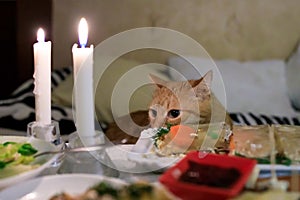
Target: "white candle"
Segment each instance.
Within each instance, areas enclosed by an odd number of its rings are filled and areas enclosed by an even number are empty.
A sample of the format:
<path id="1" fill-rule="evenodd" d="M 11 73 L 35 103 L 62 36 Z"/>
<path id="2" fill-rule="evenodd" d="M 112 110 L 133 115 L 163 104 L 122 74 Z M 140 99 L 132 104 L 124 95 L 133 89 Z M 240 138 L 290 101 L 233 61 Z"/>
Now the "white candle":
<path id="1" fill-rule="evenodd" d="M 35 102 L 36 122 L 42 125 L 46 125 L 51 124 L 51 41 L 45 42 L 45 35 L 44 30 L 40 28 L 37 33 L 37 40 L 38 42 L 33 45 L 34 51 L 34 83 L 35 87 L 33 92 L 35 96 Z"/>
<path id="2" fill-rule="evenodd" d="M 90 46 L 90 48 L 86 47 L 88 34 L 88 26 L 86 21 L 83 17 L 79 24 L 78 31 L 81 48 L 78 48 L 78 44 L 74 44 L 72 48 L 73 60 L 74 79 L 75 95 L 75 108 L 76 116 L 75 114 L 77 132 L 82 136 L 95 136 L 94 114 L 93 81 L 93 45 Z"/>

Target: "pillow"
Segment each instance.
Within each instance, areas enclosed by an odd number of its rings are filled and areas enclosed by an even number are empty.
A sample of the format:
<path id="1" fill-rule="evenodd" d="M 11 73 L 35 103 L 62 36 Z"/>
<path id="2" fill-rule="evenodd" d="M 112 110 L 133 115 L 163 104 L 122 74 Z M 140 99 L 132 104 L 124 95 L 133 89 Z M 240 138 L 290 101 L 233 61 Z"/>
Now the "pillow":
<path id="1" fill-rule="evenodd" d="M 286 65 L 286 81 L 288 94 L 291 100 L 293 107 L 298 111 L 300 111 L 300 65 L 300 42 L 296 50 L 288 59 Z"/>
<path id="2" fill-rule="evenodd" d="M 292 115 L 296 113 L 292 108 L 287 94 L 285 78 L 285 65 L 283 60 L 269 60 L 257 61 L 241 62 L 234 60 L 221 60 L 213 61 L 207 58 L 191 57 L 171 57 L 168 62 L 171 67 L 169 71 L 170 78 L 174 80 L 182 79 L 186 78 L 191 79 L 199 78 L 200 74 L 202 75 L 212 68 L 214 75 L 212 89 L 216 96 L 222 99 L 223 95 L 222 90 L 224 87 L 226 96 L 225 101 L 220 101 L 225 105 L 227 105 L 227 110 L 230 112 L 245 112 L 260 113 L 278 115 Z M 197 68 L 192 67 L 191 63 L 197 67 Z M 223 80 L 224 85 L 220 84 Z"/>
<path id="3" fill-rule="evenodd" d="M 108 123 L 113 122 L 114 117 L 119 117 L 134 111 L 143 110 L 147 110 L 152 96 L 153 87 L 148 84 L 143 84 L 146 82 L 150 83 L 149 74 L 154 74 L 168 81 L 168 76 L 164 74 L 162 69 L 167 66 L 155 63 L 143 64 L 136 61 L 123 58 L 119 58 L 109 65 L 109 66 L 102 75 L 97 85 L 95 97 L 95 108 L 98 121 Z M 73 75 L 71 75 L 56 88 L 52 91 L 52 101 L 58 105 L 72 106 L 73 80 Z M 129 95 L 129 105 L 127 102 L 128 91 L 133 92 L 132 91 L 132 87 L 134 89 L 133 93 Z M 111 109 L 113 104 L 113 110 Z"/>

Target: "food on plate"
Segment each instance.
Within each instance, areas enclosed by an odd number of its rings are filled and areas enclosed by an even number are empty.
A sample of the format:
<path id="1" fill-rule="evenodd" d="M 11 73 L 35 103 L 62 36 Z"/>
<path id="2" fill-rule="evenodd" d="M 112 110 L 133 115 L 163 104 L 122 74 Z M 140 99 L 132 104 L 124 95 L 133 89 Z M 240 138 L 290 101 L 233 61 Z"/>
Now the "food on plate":
<path id="1" fill-rule="evenodd" d="M 290 165 L 294 159 L 294 161 L 300 160 L 300 149 L 299 145 L 300 139 L 299 132 L 300 128 L 293 134 L 290 130 L 296 130 L 298 126 L 282 125 L 254 125 L 250 126 L 246 125 L 233 125 L 233 138 L 231 141 L 233 148 L 232 154 L 239 156 L 256 159 L 259 164 L 270 164 L 270 156 L 272 151 L 272 147 L 274 146 L 276 155 L 276 164 Z"/>
<path id="2" fill-rule="evenodd" d="M 240 175 L 240 171 L 233 167 L 229 167 L 227 168 L 206 164 L 204 165 L 190 160 L 188 162 L 189 168 L 179 177 L 179 181 L 196 184 L 199 185 L 203 185 L 213 187 L 228 188 L 232 186 L 239 178 L 241 174 Z"/>
<path id="3" fill-rule="evenodd" d="M 216 150 L 220 151 L 229 149 L 230 140 L 231 136 L 231 131 L 228 126 L 222 123 L 218 123 L 216 124 L 204 124 L 197 127 L 190 126 L 181 124 L 179 125 L 167 125 L 167 127 L 163 127 L 157 130 L 157 134 L 153 137 L 155 150 L 159 155 L 168 156 L 184 154 L 194 150 L 209 150 L 213 151 Z"/>
<path id="4" fill-rule="evenodd" d="M 19 173 L 38 167 L 38 165 L 32 165 L 30 164 L 34 159 L 33 155 L 39 150 L 35 149 L 30 143 L 13 142 L 9 141 L 0 144 L 0 178 L 5 178 L 15 174 Z"/>
<path id="5" fill-rule="evenodd" d="M 254 200 L 252 199 L 259 200 L 268 200 L 272 199 L 289 200 L 299 200 L 300 196 L 300 193 L 298 192 L 289 192 L 282 190 L 278 190 L 278 189 L 276 190 L 269 190 L 262 192 L 254 192 L 250 191 L 244 192 L 240 195 L 236 197 L 233 199 L 231 200 Z"/>
<path id="6" fill-rule="evenodd" d="M 189 152 L 189 153 L 172 167 L 165 171 L 161 177 L 160 175 L 159 181 L 173 193 L 182 199 L 195 200 L 201 199 L 220 200 L 230 199 L 238 195 L 244 188 L 256 165 L 256 160 L 223 154 L 219 154 L 195 151 Z"/>
<path id="7" fill-rule="evenodd" d="M 272 144 L 270 139 L 269 126 L 267 125 L 245 126 L 243 125 L 234 125 L 232 130 L 233 132 L 234 154 L 239 155 L 250 158 L 265 158 L 270 156 L 272 148 Z"/>
<path id="8" fill-rule="evenodd" d="M 288 125 L 273 125 L 272 127 L 274 131 L 274 135 L 276 140 L 276 147 L 279 155 L 285 156 L 293 161 L 300 161 L 300 148 L 299 143 L 300 145 L 300 126 Z"/>
<path id="9" fill-rule="evenodd" d="M 275 160 L 276 164 L 289 165 L 294 161 L 296 162 L 300 161 L 300 148 L 299 144 L 300 140 L 300 126 L 288 125 L 233 125 L 232 131 L 227 125 L 220 123 L 214 124 L 204 124 L 197 127 L 182 124 L 178 125 L 172 125 L 168 124 L 166 127 L 162 127 L 156 130 L 156 134 L 152 138 L 154 141 L 154 150 L 158 156 L 183 156 L 187 153 L 194 150 L 208 150 L 217 153 L 223 152 L 238 156 L 256 159 L 259 164 L 270 164 L 270 157 L 273 145 L 275 145 L 276 158 Z"/>
<path id="10" fill-rule="evenodd" d="M 132 183 L 119 188 L 114 187 L 108 183 L 103 181 L 91 187 L 83 193 L 78 195 L 72 195 L 65 192 L 57 194 L 50 198 L 50 200 L 105 200 L 115 200 L 119 199 L 126 200 L 142 200 L 151 199 L 162 200 L 175 199 L 169 192 L 165 190 L 163 186 L 157 187 L 146 182 L 142 182 Z"/>

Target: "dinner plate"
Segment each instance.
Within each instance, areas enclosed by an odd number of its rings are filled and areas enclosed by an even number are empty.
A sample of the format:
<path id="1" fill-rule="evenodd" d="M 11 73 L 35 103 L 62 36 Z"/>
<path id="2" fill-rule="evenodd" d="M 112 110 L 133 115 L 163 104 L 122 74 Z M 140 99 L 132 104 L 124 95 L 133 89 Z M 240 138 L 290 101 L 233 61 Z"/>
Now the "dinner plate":
<path id="1" fill-rule="evenodd" d="M 7 188 L 0 192 L 0 199 L 7 200 L 48 200 L 54 195 L 63 192 L 69 193 L 71 195 L 77 195 L 84 192 L 90 187 L 102 181 L 105 181 L 114 187 L 118 188 L 125 185 L 126 183 L 119 179 L 111 178 L 99 175 L 91 174 L 62 174 L 58 175 L 53 175 L 45 176 L 37 178 L 21 183 L 15 185 Z"/>
<path id="2" fill-rule="evenodd" d="M 107 155 L 108 159 L 106 164 L 113 168 L 117 169 L 119 171 L 134 173 L 144 173 L 156 171 L 164 171 L 169 168 L 176 164 L 182 157 L 164 157 L 160 156 L 153 152 L 145 153 L 135 153 L 130 151 L 134 145 L 127 144 L 129 145 L 117 145 L 109 147 L 105 150 Z M 284 173 L 284 174 L 289 173 L 293 170 L 297 170 L 300 171 L 300 165 L 287 166 L 283 165 L 274 165 L 274 168 L 276 171 Z M 260 171 L 264 173 L 269 173 L 271 169 L 271 165 L 267 164 L 258 164 L 257 166 Z"/>
<path id="3" fill-rule="evenodd" d="M 271 177 L 272 174 L 271 171 L 273 169 L 275 170 L 278 177 L 283 176 L 290 176 L 293 172 L 298 173 L 300 172 L 300 165 L 290 165 L 292 166 L 281 165 L 277 164 L 272 167 L 271 165 L 267 164 L 258 164 L 257 166 L 260 172 L 259 175 L 260 178 L 267 178 Z"/>
<path id="4" fill-rule="evenodd" d="M 176 163 L 182 158 L 180 157 L 166 157 L 158 156 L 155 152 L 141 153 L 130 152 L 134 145 L 116 145 L 106 149 L 107 156 L 109 160 L 107 164 L 116 169 L 123 172 L 138 173 L 146 173 L 156 171 L 163 171 L 174 165 Z"/>
<path id="5" fill-rule="evenodd" d="M 297 171 L 300 171 L 300 165 L 292 165 L 288 166 L 284 165 L 279 165 L 277 164 L 273 166 L 276 171 L 295 171 L 293 170 Z M 261 171 L 270 171 L 272 168 L 272 166 L 268 164 L 259 164 L 257 165 Z"/>
<path id="6" fill-rule="evenodd" d="M 59 155 L 45 155 L 47 156 L 42 156 L 35 159 L 33 163 L 34 164 L 41 164 L 36 168 L 34 168 L 28 171 L 21 172 L 11 176 L 5 178 L 1 178 L 0 181 L 0 189 L 3 188 L 7 187 L 14 184 L 34 177 L 38 175 L 44 170 L 52 164 Z M 19 142 L 28 142 L 35 148 L 40 152 L 47 151 L 56 150 L 57 147 L 51 143 L 45 141 L 40 139 L 32 138 L 34 137 L 14 136 L 0 136 L 0 143 L 3 143 L 9 141 L 21 143 Z"/>

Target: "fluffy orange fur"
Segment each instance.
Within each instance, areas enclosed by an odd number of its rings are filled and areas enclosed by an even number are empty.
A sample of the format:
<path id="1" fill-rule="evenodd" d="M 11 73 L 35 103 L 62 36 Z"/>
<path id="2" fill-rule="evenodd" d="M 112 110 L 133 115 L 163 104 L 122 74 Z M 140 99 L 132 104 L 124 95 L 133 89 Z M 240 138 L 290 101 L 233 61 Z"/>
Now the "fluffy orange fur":
<path id="1" fill-rule="evenodd" d="M 193 80 L 178 82 L 171 82 L 165 81 L 155 76 L 150 75 L 151 78 L 156 85 L 156 90 L 154 91 L 152 100 L 150 103 L 148 111 L 141 111 L 130 114 L 130 119 L 127 115 L 117 120 L 119 125 L 123 127 L 122 131 L 117 124 L 113 123 L 109 125 L 106 134 L 109 139 L 116 143 L 135 143 L 141 131 L 146 128 L 152 127 L 152 128 L 164 126 L 166 123 L 177 124 L 188 124 L 195 125 L 209 123 L 220 122 L 224 121 L 232 127 L 232 123 L 230 117 L 223 106 L 215 97 L 211 92 L 210 88 L 212 80 L 212 71 L 209 72 L 197 80 Z M 132 121 L 137 124 L 132 125 Z"/>
<path id="2" fill-rule="evenodd" d="M 163 126 L 167 123 L 176 124 L 190 124 L 194 125 L 215 122 L 220 122 L 224 121 L 231 126 L 231 120 L 225 109 L 211 92 L 210 88 L 212 80 L 212 71 L 209 72 L 199 79 L 179 82 L 167 82 L 155 76 L 151 76 L 152 80 L 156 83 L 157 87 L 153 95 L 153 98 L 150 104 L 149 111 L 150 127 L 159 127 Z"/>

